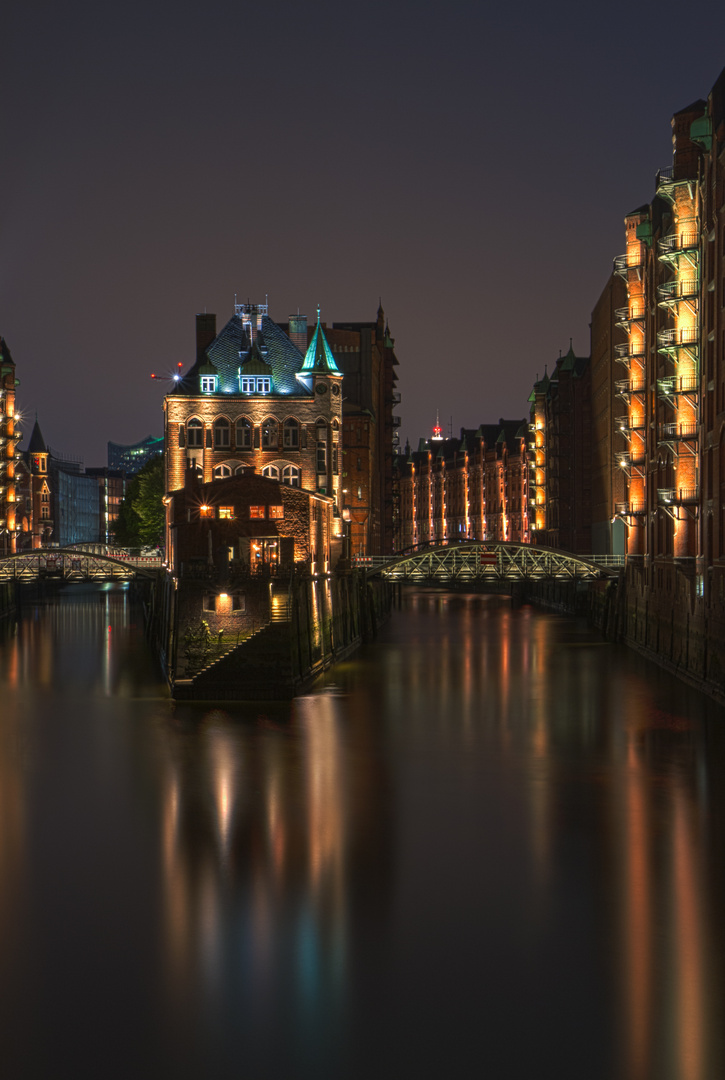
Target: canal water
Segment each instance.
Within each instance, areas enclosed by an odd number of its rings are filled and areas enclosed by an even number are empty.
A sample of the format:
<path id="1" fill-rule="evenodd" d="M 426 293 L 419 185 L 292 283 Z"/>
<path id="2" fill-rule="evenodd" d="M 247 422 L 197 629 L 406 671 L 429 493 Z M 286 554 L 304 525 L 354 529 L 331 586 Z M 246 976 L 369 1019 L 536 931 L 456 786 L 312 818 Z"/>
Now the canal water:
<path id="1" fill-rule="evenodd" d="M 709 1080 L 725 1076 L 725 712 L 624 648 L 604 643 L 582 623 L 527 607 L 513 610 L 499 598 L 427 592 L 407 594 L 378 639 L 289 706 L 173 707 L 144 642 L 140 613 L 123 590 L 73 587 L 59 601 L 29 606 L 0 632 L 0 1067 L 3 1077 L 145 1078 L 448 1077 Z"/>

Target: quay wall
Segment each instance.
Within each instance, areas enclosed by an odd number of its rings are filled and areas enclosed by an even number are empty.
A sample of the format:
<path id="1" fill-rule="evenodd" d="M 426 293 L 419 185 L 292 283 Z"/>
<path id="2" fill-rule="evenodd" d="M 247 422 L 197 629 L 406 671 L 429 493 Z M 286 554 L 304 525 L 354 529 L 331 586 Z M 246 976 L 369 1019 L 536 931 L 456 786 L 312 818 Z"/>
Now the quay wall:
<path id="1" fill-rule="evenodd" d="M 648 565 L 630 560 L 616 582 L 594 582 L 589 591 L 589 617 L 609 640 L 623 642 L 725 705 L 725 567 L 712 566 L 705 577 L 697 577 L 690 569 L 672 562 Z"/>
<path id="2" fill-rule="evenodd" d="M 290 698 L 305 688 L 328 666 L 345 658 L 361 644 L 375 636 L 378 627 L 390 612 L 392 589 L 385 581 L 368 580 L 363 570 L 316 578 L 300 573 L 285 579 L 254 574 L 236 575 L 222 581 L 213 573 L 198 579 L 175 579 L 167 574 L 157 582 L 147 609 L 147 631 L 160 659 L 173 696 L 176 700 L 257 700 Z"/>
<path id="3" fill-rule="evenodd" d="M 5 582 L 0 582 L 0 619 L 11 615 L 15 612 L 17 600 L 16 585 L 15 581 L 9 581 Z"/>

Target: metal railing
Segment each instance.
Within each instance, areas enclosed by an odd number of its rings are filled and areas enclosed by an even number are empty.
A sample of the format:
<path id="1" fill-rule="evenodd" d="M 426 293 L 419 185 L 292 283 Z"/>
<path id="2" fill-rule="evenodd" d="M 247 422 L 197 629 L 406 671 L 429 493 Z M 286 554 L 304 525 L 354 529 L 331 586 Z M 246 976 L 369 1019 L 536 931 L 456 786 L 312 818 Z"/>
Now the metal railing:
<path id="1" fill-rule="evenodd" d="M 660 396 L 669 398 L 679 394 L 690 394 L 699 392 L 699 381 L 698 376 L 673 376 L 657 380 L 657 388 Z"/>
<path id="2" fill-rule="evenodd" d="M 634 516 L 641 515 L 646 513 L 646 504 L 642 501 L 632 501 L 628 502 L 615 503 L 615 508 L 617 516 Z"/>
<path id="3" fill-rule="evenodd" d="M 665 423 L 659 425 L 659 437 L 660 441 L 671 441 L 690 440 L 697 439 L 698 435 L 699 426 L 697 422 L 688 422 L 686 423 Z"/>
<path id="4" fill-rule="evenodd" d="M 695 279 L 678 279 L 659 284 L 656 291 L 661 302 L 665 302 L 696 298 L 699 293 L 699 282 Z"/>
<path id="5" fill-rule="evenodd" d="M 698 248 L 698 237 L 697 233 L 692 232 L 673 233 L 658 240 L 658 250 L 661 255 L 683 252 Z"/>
<path id="6" fill-rule="evenodd" d="M 658 331 L 657 338 L 659 346 L 666 348 L 676 348 L 682 346 L 696 345 L 699 340 L 699 327 L 687 327 L 685 328 L 670 328 Z"/>
<path id="7" fill-rule="evenodd" d="M 699 488 L 686 489 L 684 488 L 675 489 L 669 488 L 658 488 L 657 493 L 659 503 L 679 505 L 698 503 L 700 495 Z"/>

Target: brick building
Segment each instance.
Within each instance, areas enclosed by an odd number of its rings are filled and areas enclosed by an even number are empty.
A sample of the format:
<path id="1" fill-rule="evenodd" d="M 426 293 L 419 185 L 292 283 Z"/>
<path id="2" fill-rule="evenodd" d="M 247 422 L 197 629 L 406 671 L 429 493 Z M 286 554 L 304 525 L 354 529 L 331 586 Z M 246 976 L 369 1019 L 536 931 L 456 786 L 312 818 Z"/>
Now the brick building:
<path id="1" fill-rule="evenodd" d="M 402 455 L 397 462 L 400 490 L 400 549 L 405 550 L 422 545 L 443 543 L 458 540 L 500 540 L 529 542 L 527 426 L 525 420 L 502 421 L 494 425 L 482 425 L 477 429 L 461 429 L 460 438 L 442 439 L 438 434 L 429 440 L 421 440 L 418 450 Z"/>
<path id="2" fill-rule="evenodd" d="M 10 554 L 16 551 L 16 531 L 19 525 L 16 519 L 16 501 L 15 476 L 16 444 L 22 436 L 16 426 L 15 415 L 16 378 L 15 365 L 6 342 L 0 336 L 0 554 Z"/>
<path id="3" fill-rule="evenodd" d="M 215 315 L 197 315 L 197 359 L 164 401 L 166 461 L 166 489 L 169 494 L 183 487 L 187 468 L 197 470 L 203 482 L 256 472 L 269 479 L 331 498 L 334 522 L 326 562 L 334 561 L 341 549 L 342 376 L 328 344 L 319 317 L 305 352 L 268 316 L 267 305 L 237 304 L 233 316 L 218 335 Z M 307 336 L 306 318 L 302 332 Z"/>
<path id="4" fill-rule="evenodd" d="M 577 553 L 591 553 L 592 492 L 591 487 L 591 373 L 589 357 L 576 357 L 571 344 L 567 354 L 558 358 L 551 374 L 536 382 L 530 397 L 530 430 L 532 435 L 531 462 L 533 477 L 533 504 L 532 541 Z"/>

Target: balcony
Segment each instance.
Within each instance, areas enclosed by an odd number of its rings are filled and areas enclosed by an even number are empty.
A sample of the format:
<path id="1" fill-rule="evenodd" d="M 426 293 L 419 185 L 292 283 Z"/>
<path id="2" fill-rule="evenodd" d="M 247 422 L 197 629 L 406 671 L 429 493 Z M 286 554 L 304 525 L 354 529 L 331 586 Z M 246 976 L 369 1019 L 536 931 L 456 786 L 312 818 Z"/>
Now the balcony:
<path id="1" fill-rule="evenodd" d="M 700 495 L 699 488 L 687 489 L 681 488 L 677 489 L 665 488 L 659 488 L 657 492 L 658 502 L 663 505 L 692 505 L 699 502 Z"/>
<path id="2" fill-rule="evenodd" d="M 394 391 L 392 394 L 392 400 L 393 404 L 397 405 L 401 403 L 401 393 L 398 391 Z"/>
<path id="3" fill-rule="evenodd" d="M 646 514 L 646 505 L 644 501 L 632 501 L 628 502 L 616 503 L 615 508 L 617 516 L 638 516 Z"/>
<path id="4" fill-rule="evenodd" d="M 683 301 L 693 302 L 697 300 L 699 295 L 699 282 L 694 276 L 687 278 L 680 278 L 658 285 L 657 291 L 659 306 L 671 306 Z"/>
<path id="5" fill-rule="evenodd" d="M 619 452 L 614 456 L 617 463 L 622 469 L 637 468 L 643 467 L 645 463 L 645 454 L 643 449 L 636 449 L 632 450 Z"/>
<path id="6" fill-rule="evenodd" d="M 615 324 L 628 333 L 632 323 L 643 321 L 646 315 L 646 308 L 639 306 L 628 306 L 615 309 Z"/>
<path id="7" fill-rule="evenodd" d="M 632 341 L 615 345 L 616 359 L 621 362 L 626 363 L 636 362 L 642 365 L 644 364 L 645 356 L 643 344 L 639 342 L 630 342 Z"/>
<path id="8" fill-rule="evenodd" d="M 658 352 L 675 357 L 680 350 L 692 352 L 697 349 L 699 342 L 699 329 L 696 325 L 683 328 L 671 328 L 659 331 L 657 335 Z"/>
<path id="9" fill-rule="evenodd" d="M 640 244 L 635 249 L 634 245 L 629 251 L 614 258 L 614 272 L 628 281 L 630 271 L 636 271 L 638 279 L 641 275 L 641 268 L 643 267 L 645 258 L 645 249 L 644 245 Z"/>
<path id="10" fill-rule="evenodd" d="M 695 183 L 695 177 L 676 177 L 674 166 L 668 166 L 658 171 L 656 178 L 656 186 L 657 194 L 665 198 L 671 203 L 675 203 L 675 190 L 677 186 L 686 185 L 692 189 Z"/>
<path id="11" fill-rule="evenodd" d="M 392 418 L 392 422 L 393 428 L 399 428 L 402 423 L 401 417 L 394 415 Z"/>
<path id="12" fill-rule="evenodd" d="M 657 380 L 657 385 L 658 397 L 662 400 L 673 402 L 676 397 L 682 395 L 696 395 L 699 391 L 699 380 L 697 376 L 692 375 L 690 376 L 674 376 Z"/>
<path id="13" fill-rule="evenodd" d="M 617 395 L 622 397 L 626 397 L 632 394 L 641 394 L 645 392 L 646 384 L 644 378 L 635 378 L 614 381 Z"/>
<path id="14" fill-rule="evenodd" d="M 688 422 L 686 423 L 665 423 L 659 425 L 659 442 L 697 441 L 699 426 L 697 422 Z"/>
<path id="15" fill-rule="evenodd" d="M 697 232 L 683 232 L 670 234 L 658 240 L 658 259 L 662 261 L 670 261 L 683 253 L 697 256 L 699 246 Z"/>
<path id="16" fill-rule="evenodd" d="M 615 423 L 621 433 L 628 437 L 628 433 L 642 431 L 645 429 L 645 421 L 644 416 L 625 416 L 616 418 Z"/>

